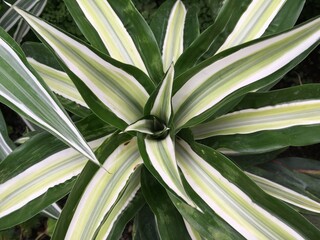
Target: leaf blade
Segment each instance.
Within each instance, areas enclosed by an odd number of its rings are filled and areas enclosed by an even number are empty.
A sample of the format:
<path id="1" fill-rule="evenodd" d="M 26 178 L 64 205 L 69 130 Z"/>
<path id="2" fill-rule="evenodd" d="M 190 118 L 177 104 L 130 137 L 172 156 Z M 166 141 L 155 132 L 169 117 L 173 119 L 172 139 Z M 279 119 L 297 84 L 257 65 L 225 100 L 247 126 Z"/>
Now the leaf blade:
<path id="1" fill-rule="evenodd" d="M 134 77 L 123 70 L 106 61 L 87 47 L 69 37 L 46 23 L 16 8 L 15 8 L 33 28 L 33 29 L 39 33 L 50 46 L 69 69 L 74 74 L 78 76 L 79 80 L 83 82 L 99 99 L 106 106 L 110 109 L 121 119 L 126 123 L 130 123 L 135 121 L 141 117 L 143 111 L 143 107 L 148 97 L 148 93 L 144 88 Z"/>
<path id="2" fill-rule="evenodd" d="M 122 62 L 133 65 L 140 69 L 147 74 L 149 74 L 145 66 L 136 46 L 131 37 L 127 31 L 121 20 L 114 11 L 110 5 L 107 1 L 89 1 L 76 0 L 86 17 L 99 34 L 111 57 Z"/>
<path id="3" fill-rule="evenodd" d="M 212 149 L 202 146 L 194 144 L 192 148 L 188 143 L 181 140 L 177 142 L 177 157 L 179 165 L 188 183 L 197 194 L 219 215 L 223 218 L 242 235 L 247 238 L 255 237 L 260 238 L 288 238 L 303 239 L 307 236 L 314 237 L 320 234 L 320 232 L 294 211 L 283 204 L 280 208 L 280 203 L 275 204 L 273 199 L 258 194 L 259 190 L 251 183 L 244 183 L 246 178 L 243 173 L 227 162 L 227 158 L 223 157 Z M 235 201 L 232 206 L 228 203 L 233 197 Z M 210 154 L 212 157 L 209 164 L 209 158 Z M 303 222 L 304 228 L 299 224 Z M 207 161 L 203 160 L 205 156 Z M 239 179 L 242 174 L 242 180 Z M 249 217 L 252 213 L 253 217 Z M 193 148 L 197 149 L 194 152 Z M 249 193 L 248 196 L 245 192 Z"/>
<path id="4" fill-rule="evenodd" d="M 320 100 L 306 100 L 298 102 L 290 102 L 272 106 L 268 106 L 256 109 L 246 109 L 227 114 L 213 120 L 197 126 L 192 130 L 196 139 L 202 139 L 214 136 L 221 135 L 248 134 L 260 131 L 274 130 L 292 127 L 294 126 L 320 124 L 320 121 L 317 116 L 319 114 Z"/>
<path id="5" fill-rule="evenodd" d="M 53 239 L 72 239 L 82 237 L 89 239 L 94 236 L 101 226 L 101 222 L 104 218 L 112 209 L 118 198 L 127 184 L 129 178 L 138 168 L 142 161 L 139 154 L 135 139 L 127 135 L 119 135 L 116 133 L 98 149 L 98 159 L 105 159 L 104 164 L 104 169 L 88 164 L 80 176 L 66 205 L 66 211 L 62 213 L 53 237 Z M 76 230 L 80 225 L 83 227 L 81 231 Z"/>
<path id="6" fill-rule="evenodd" d="M 84 107 L 89 108 L 83 99 L 75 86 L 72 81 L 65 72 L 55 69 L 39 62 L 34 59 L 29 57 L 30 58 L 26 58 L 31 65 L 40 75 L 46 83 L 51 89 L 54 92 L 70 100 L 75 102 Z"/>
<path id="7" fill-rule="evenodd" d="M 183 41 L 184 27 L 186 15 L 186 10 L 184 4 L 179 0 L 173 5 L 170 13 L 167 26 L 163 44 L 162 49 L 162 53 L 163 69 L 165 73 L 169 68 L 172 63 L 175 63 L 183 51 Z"/>
<path id="8" fill-rule="evenodd" d="M 232 33 L 228 37 L 223 44 L 217 51 L 216 54 L 224 50 L 232 47 L 255 39 L 259 37 L 263 34 L 286 1 L 287 0 L 280 0 L 269 2 L 265 2 L 257 0 L 254 0 L 249 6 L 242 16 L 240 18 Z"/>
<path id="9" fill-rule="evenodd" d="M 183 187 L 177 165 L 175 157 L 174 143 L 169 134 L 163 140 L 157 140 L 143 136 L 142 134 L 138 134 L 138 139 L 139 149 L 142 156 L 145 164 L 148 169 L 155 177 L 158 181 L 175 193 L 185 201 L 192 206 L 195 206 L 186 193 Z"/>
<path id="10" fill-rule="evenodd" d="M 13 40 L 2 30 L 0 33 L 1 37 L 0 41 L 1 61 L 1 70 L 3 77 L 1 83 L 1 98 L 5 103 L 28 119 L 44 128 L 54 135 L 58 137 L 68 144 L 76 149 L 97 164 L 99 164 L 94 154 L 72 122 L 60 105 L 54 96 L 42 81 L 42 80 L 38 75 L 28 64 L 22 52 L 18 48 L 12 49 L 11 46 L 16 46 L 12 42 Z"/>
<path id="11" fill-rule="evenodd" d="M 281 70 L 286 71 L 286 65 L 290 66 L 290 63 L 311 48 L 318 44 L 320 34 L 317 26 L 320 20 L 317 19 L 296 29 L 265 40 L 262 40 L 248 46 L 242 48 L 238 51 L 230 50 L 231 54 L 221 59 L 218 54 L 217 58 L 213 57 L 212 60 L 218 59 L 210 65 L 208 60 L 202 64 L 208 66 L 203 68 L 191 77 L 187 74 L 176 80 L 177 86 L 182 86 L 174 92 L 173 101 L 173 107 L 175 114 L 175 123 L 177 127 L 188 126 L 187 122 L 198 116 L 199 120 L 203 118 L 207 118 L 211 108 L 229 95 L 235 94 L 239 89 L 243 89 L 254 84 L 258 84 L 260 80 L 267 79 L 272 73 L 276 74 L 280 74 Z M 238 65 L 243 63 L 244 65 Z"/>
<path id="12" fill-rule="evenodd" d="M 271 195 L 281 200 L 286 202 L 303 209 L 316 213 L 320 213 L 320 204 L 317 202 L 305 196 L 290 189 L 279 184 L 262 177 L 259 176 L 248 172 L 245 173 L 261 188 L 266 192 Z"/>

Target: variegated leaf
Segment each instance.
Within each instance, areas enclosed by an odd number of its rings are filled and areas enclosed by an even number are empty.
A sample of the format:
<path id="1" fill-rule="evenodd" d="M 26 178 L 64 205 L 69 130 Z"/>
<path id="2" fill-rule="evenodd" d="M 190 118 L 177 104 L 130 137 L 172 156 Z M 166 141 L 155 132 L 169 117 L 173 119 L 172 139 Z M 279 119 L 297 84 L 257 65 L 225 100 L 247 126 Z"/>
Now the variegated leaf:
<path id="1" fill-rule="evenodd" d="M 213 212 L 208 211 L 202 212 L 197 209 L 190 206 L 174 195 L 168 191 L 168 194 L 172 202 L 178 210 L 183 218 L 186 226 L 190 235 L 192 239 L 197 238 L 199 233 L 202 237 L 202 239 L 245 239 L 234 229 L 225 221 Z"/>
<path id="2" fill-rule="evenodd" d="M 196 139 L 202 139 L 214 136 L 221 135 L 244 134 L 267 130 L 273 130 L 287 128 L 294 126 L 305 125 L 320 124 L 320 100 L 303 100 L 301 101 L 280 104 L 273 106 L 269 106 L 256 109 L 247 109 L 227 114 L 216 119 L 199 125 L 192 129 Z"/>
<path id="3" fill-rule="evenodd" d="M 102 167 L 96 171 L 83 191 L 81 198 L 73 214 L 66 233 L 63 239 L 92 239 L 95 235 L 96 231 L 100 228 L 105 217 L 112 209 L 118 198 L 127 185 L 127 182 L 130 181 L 130 177 L 138 170 L 137 166 L 141 164 L 142 160 L 139 153 L 136 140 L 133 139 L 129 142 L 122 144 L 118 147 L 108 156 L 103 165 L 104 169 Z M 56 231 L 57 237 L 65 234 L 61 231 Z"/>
<path id="4" fill-rule="evenodd" d="M 0 110 L 0 163 L 1 163 L 3 159 L 9 155 L 15 147 L 14 143 L 12 141 L 9 137 L 6 125 L 6 123 Z"/>
<path id="5" fill-rule="evenodd" d="M 54 203 L 42 211 L 42 213 L 49 217 L 57 220 L 58 219 L 60 215 L 62 210 L 57 203 Z"/>
<path id="6" fill-rule="evenodd" d="M 239 19 L 243 14 L 250 4 L 251 4 L 252 0 L 244 0 L 240 1 L 230 0 L 223 0 L 225 1 L 212 2 L 213 10 L 214 14 L 218 13 L 218 16 L 214 19 L 214 23 L 201 33 L 199 37 L 195 39 L 192 43 L 183 53 L 179 58 L 176 64 L 175 63 L 176 76 L 180 75 L 200 62 L 204 56 L 207 58 L 206 54 L 207 55 L 212 56 L 218 49 L 223 43 L 227 37 L 233 30 Z"/>
<path id="7" fill-rule="evenodd" d="M 245 89 L 250 89 L 250 86 L 262 84 L 264 86 L 270 75 L 275 72 L 280 74 L 281 70 L 287 71 L 286 65 L 297 58 L 307 50 L 318 44 L 320 36 L 319 26 L 320 20 L 319 18 L 293 30 L 268 39 L 263 40 L 249 45 L 238 50 L 234 50 L 222 59 L 218 54 L 217 58 L 213 57 L 211 61 L 204 62 L 203 66 L 196 68 L 188 74 L 182 76 L 175 81 L 176 87 L 181 85 L 176 91 L 173 97 L 173 108 L 175 113 L 175 117 L 174 121 L 177 128 L 185 127 L 202 121 L 210 116 L 210 109 L 230 95 L 241 92 L 245 93 Z M 193 123 L 187 123 L 193 119 Z M 258 82 L 263 79 L 266 81 Z"/>
<path id="8" fill-rule="evenodd" d="M 28 32 L 30 30 L 30 26 L 22 19 L 20 19 L 16 30 L 13 36 L 13 38 L 20 44 L 23 38 Z M 37 15 L 35 16 L 40 16 L 40 15 L 43 11 L 47 3 L 47 0 L 39 0 L 35 6 L 30 10 L 30 13 Z M 17 14 L 16 11 L 15 14 Z M 32 1 L 27 1 L 30 2 Z"/>
<path id="9" fill-rule="evenodd" d="M 28 61 L 31 65 L 40 75 L 53 92 L 79 104 L 84 107 L 88 108 L 88 107 L 75 86 L 72 81 L 65 72 L 55 69 L 39 62 L 32 58 L 27 58 Z"/>
<path id="10" fill-rule="evenodd" d="M 286 0 L 263 1 L 259 0 L 253 0 L 247 9 L 243 14 L 237 23 L 237 24 L 224 43 L 217 51 L 216 54 L 224 50 L 255 39 L 259 37 L 263 34 L 286 1 Z"/>
<path id="11" fill-rule="evenodd" d="M 4 13 L 0 19 L 0 26 L 7 32 L 18 22 L 21 17 L 12 9 L 14 8 L 10 8 Z M 19 7 L 27 11 L 30 11 L 40 0 L 31 1 L 27 0 L 17 0 L 14 5 Z"/>
<path id="12" fill-rule="evenodd" d="M 157 117 L 162 120 L 165 124 L 168 124 L 172 113 L 172 105 L 171 100 L 172 92 L 172 88 L 174 76 L 174 67 L 172 63 L 170 67 L 171 68 L 169 68 L 157 94 L 154 101 L 151 109 L 150 114 Z"/>
<path id="13" fill-rule="evenodd" d="M 93 46 L 105 54 L 108 50 L 111 57 L 129 64 L 136 66 L 149 75 L 153 82 L 158 83 L 163 78 L 162 64 L 160 52 L 152 32 L 145 20 L 137 10 L 131 0 L 121 0 L 123 1 L 113 0 L 86 1 L 78 0 L 65 0 L 66 5 L 82 32 Z"/>
<path id="14" fill-rule="evenodd" d="M 175 63 L 183 51 L 184 27 L 186 15 L 186 10 L 184 4 L 179 0 L 177 0 L 172 9 L 169 17 L 165 35 L 164 42 L 162 47 L 162 51 L 163 69 L 165 73 L 169 68 L 173 61 Z"/>
<path id="15" fill-rule="evenodd" d="M 50 188 L 65 182 L 76 176 L 80 173 L 87 162 L 87 158 L 73 149 L 69 148 L 51 155 L 26 169 L 22 172 L 0 184 L 0 219 L 18 210 L 33 200 L 45 193 Z M 95 149 L 106 139 L 105 137 L 89 143 L 92 148 Z"/>
<path id="16" fill-rule="evenodd" d="M 140 83 L 130 74 L 106 61 L 92 51 L 86 46 L 74 40 L 43 21 L 17 8 L 15 8 L 31 26 L 50 46 L 69 69 L 74 74 L 99 98 L 99 100 L 117 116 L 125 122 L 130 123 L 134 122 L 142 116 L 144 106 L 149 96 L 148 93 Z"/>
<path id="17" fill-rule="evenodd" d="M 259 187 L 272 196 L 273 196 L 281 200 L 298 207 L 312 212 L 319 213 L 320 213 L 320 203 L 317 202 L 305 196 L 290 189 L 279 184 L 262 177 L 256 175 L 248 172 L 245 173 L 259 186 Z"/>
<path id="18" fill-rule="evenodd" d="M 138 168 L 132 175 L 128 181 L 128 184 L 118 200 L 116 202 L 110 213 L 108 213 L 103 222 L 96 236 L 96 239 L 102 239 L 100 240 L 107 239 L 109 235 L 110 237 L 110 233 L 115 226 L 116 222 L 122 213 L 131 202 L 136 195 L 138 191 L 141 187 L 140 180 L 140 173 L 141 167 L 138 167 Z"/>
<path id="19" fill-rule="evenodd" d="M 220 155 L 212 149 L 198 146 L 196 151 L 186 142 L 182 140 L 177 140 L 176 149 L 178 164 L 182 171 L 188 183 L 201 199 L 216 213 L 226 221 L 243 236 L 248 239 L 296 239 L 315 238 L 319 236 L 319 232 L 313 226 L 291 209 L 279 203 L 276 204 L 273 200 L 263 196 L 263 192 L 256 188 L 248 180 L 244 174 L 229 162 L 229 160 Z M 299 218 L 299 223 L 295 220 Z M 203 160 L 205 156 L 207 161 Z"/>
<path id="20" fill-rule="evenodd" d="M 184 219 L 183 219 L 187 230 L 192 240 L 202 240 L 202 237 L 198 231 Z"/>
<path id="21" fill-rule="evenodd" d="M 160 182 L 168 187 L 172 191 L 180 197 L 190 205 L 195 206 L 186 193 L 182 184 L 176 160 L 175 153 L 175 144 L 173 140 L 169 134 L 163 140 L 156 139 L 152 139 L 152 137 L 145 137 L 141 135 L 138 138 L 139 148 L 145 164 L 148 169 L 156 178 Z"/>
<path id="22" fill-rule="evenodd" d="M 96 159 L 94 154 L 85 141 L 73 123 L 54 96 L 39 76 L 28 64 L 21 50 L 5 32 L 1 29 L 0 34 L 0 62 L 1 60 L 0 69 L 2 77 L 0 81 L 0 95 L 2 101 L 29 120 L 39 125 L 71 146 L 76 149 L 97 164 L 100 164 Z"/>
<path id="23" fill-rule="evenodd" d="M 122 62 L 136 66 L 147 74 L 148 74 L 147 70 L 145 66 L 138 50 L 130 35 L 123 24 L 121 20 L 117 15 L 110 5 L 107 0 L 96 0 L 92 1 L 78 0 L 75 2 L 77 2 L 88 20 L 96 30 L 106 47 L 111 57 Z"/>

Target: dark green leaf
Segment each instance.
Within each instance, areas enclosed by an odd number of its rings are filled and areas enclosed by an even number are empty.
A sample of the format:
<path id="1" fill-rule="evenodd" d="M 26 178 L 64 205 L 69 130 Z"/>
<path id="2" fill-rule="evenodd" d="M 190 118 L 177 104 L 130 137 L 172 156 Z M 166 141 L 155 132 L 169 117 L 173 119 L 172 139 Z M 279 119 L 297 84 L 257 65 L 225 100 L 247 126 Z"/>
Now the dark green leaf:
<path id="1" fill-rule="evenodd" d="M 143 168 L 142 170 L 141 177 L 142 191 L 148 204 L 156 217 L 157 228 L 161 239 L 176 240 L 178 235 L 178 239 L 190 239 L 188 232 L 181 216 L 170 200 L 168 196 L 166 191 L 148 171 L 147 169 Z"/>
<path id="2" fill-rule="evenodd" d="M 155 219 L 155 216 L 147 204 L 145 204 L 145 206 L 139 211 L 134 220 L 133 233 L 133 239 L 136 240 L 144 240 L 149 239 L 160 240 L 160 237 L 159 237 Z"/>
<path id="3" fill-rule="evenodd" d="M 233 229 L 230 225 L 217 215 L 214 212 L 210 211 L 201 212 L 185 203 L 170 193 L 168 193 L 169 197 L 180 213 L 190 224 L 192 226 L 204 237 L 208 239 L 214 238 L 215 239 L 244 239 L 240 234 Z"/>

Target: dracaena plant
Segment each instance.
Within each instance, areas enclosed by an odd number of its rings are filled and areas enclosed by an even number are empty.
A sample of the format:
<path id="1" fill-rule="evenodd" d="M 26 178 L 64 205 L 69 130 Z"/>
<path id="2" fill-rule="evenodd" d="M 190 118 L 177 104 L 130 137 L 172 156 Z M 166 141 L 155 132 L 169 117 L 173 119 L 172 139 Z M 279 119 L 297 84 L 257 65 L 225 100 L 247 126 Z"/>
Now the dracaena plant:
<path id="1" fill-rule="evenodd" d="M 319 230 L 293 209 L 275 197 L 306 210 L 319 213 L 319 203 L 307 197 L 266 179 L 241 170 L 228 156 L 266 153 L 289 146 L 300 146 L 320 142 L 319 133 L 319 84 L 303 86 L 276 91 L 267 91 L 291 69 L 301 61 L 320 43 L 320 19 L 316 18 L 293 28 L 304 1 L 289 0 L 265 1 L 260 0 L 220 1 L 216 6 L 217 15 L 213 24 L 200 35 L 195 8 L 187 9 L 181 1 L 166 1 L 155 14 L 149 27 L 130 0 L 107 0 L 96 1 L 64 0 L 88 42 L 83 42 L 18 8 L 13 7 L 29 24 L 43 44 L 25 44 L 22 50 L 2 29 L 0 42 L 1 70 L 0 100 L 11 108 L 49 132 L 38 134 L 9 154 L 0 164 L 0 228 L 4 229 L 24 221 L 70 192 L 55 229 L 52 239 L 118 239 L 128 221 L 134 217 L 134 239 L 316 239 L 320 237 Z M 66 110 L 72 111 L 74 121 L 67 115 Z"/>

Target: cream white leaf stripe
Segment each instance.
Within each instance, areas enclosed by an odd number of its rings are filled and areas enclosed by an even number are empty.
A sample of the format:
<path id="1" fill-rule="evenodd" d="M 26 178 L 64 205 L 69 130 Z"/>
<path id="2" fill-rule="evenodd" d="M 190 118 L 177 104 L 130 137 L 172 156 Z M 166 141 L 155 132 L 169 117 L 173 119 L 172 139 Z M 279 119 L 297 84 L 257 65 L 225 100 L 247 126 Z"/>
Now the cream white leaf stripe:
<path id="1" fill-rule="evenodd" d="M 42 210 L 42 214 L 43 213 L 49 217 L 53 218 L 54 219 L 58 220 L 58 218 L 59 218 L 62 211 L 58 204 L 56 203 L 51 204 L 49 207 L 45 208 L 47 209 Z"/>
<path id="2" fill-rule="evenodd" d="M 151 110 L 151 115 L 152 115 L 156 116 L 167 124 L 168 124 L 169 120 L 170 120 L 172 108 L 171 104 L 172 88 L 174 76 L 174 67 L 172 63 L 164 79 L 160 88 L 157 96 L 154 102 L 154 104 Z"/>
<path id="3" fill-rule="evenodd" d="M 23 37 L 27 34 L 30 29 L 30 26 L 22 19 L 21 18 L 19 22 L 13 37 L 17 43 L 21 43 Z M 39 0 L 37 4 L 33 9 L 31 9 L 30 13 L 37 15 L 35 16 L 40 16 L 40 15 L 43 11 L 47 3 L 47 0 Z"/>
<path id="4" fill-rule="evenodd" d="M 107 238 L 115 223 L 118 218 L 133 199 L 140 188 L 141 187 L 140 180 L 140 174 L 141 170 L 140 166 L 134 173 L 133 176 L 130 177 L 128 185 L 120 199 L 116 202 L 115 206 L 113 207 L 111 211 L 108 215 L 107 218 L 99 230 L 99 231 L 95 239 L 97 240 L 101 239 L 102 240 L 107 239 Z"/>
<path id="5" fill-rule="evenodd" d="M 210 207 L 214 211 L 242 235 L 248 239 L 303 239 L 302 236 L 279 219 L 271 214 L 255 203 L 241 190 L 237 186 L 230 182 L 225 178 L 215 169 L 194 152 L 188 144 L 182 140 L 176 140 L 176 150 L 177 162 L 187 181 L 193 189 Z"/>
<path id="6" fill-rule="evenodd" d="M 71 146 L 73 147 L 97 164 L 98 164 L 94 154 L 87 144 L 84 140 L 79 132 L 71 121 L 57 104 L 51 97 L 30 70 L 26 67 L 17 54 L 6 42 L 0 39 L 0 53 L 1 59 L 13 68 L 15 72 L 24 78 L 28 83 L 38 94 L 48 110 L 52 111 L 51 116 L 55 118 L 50 122 L 41 118 L 31 109 L 22 102 L 21 102 L 19 98 L 11 93 L 10 89 L 7 89 L 4 85 L 0 83 L 0 94 L 6 99 L 13 104 L 23 112 L 33 119 L 39 124 L 45 128 L 50 132 L 55 134 Z M 59 126 L 52 126 L 52 121 L 59 122 Z M 14 81 L 11 83 L 16 85 L 18 84 Z M 16 87 L 19 89 L 19 86 Z"/>
<path id="7" fill-rule="evenodd" d="M 165 139 L 161 140 L 156 140 L 146 137 L 145 142 L 146 151 L 153 167 L 154 167 L 163 180 L 168 186 L 171 189 L 180 197 L 191 206 L 196 206 L 193 202 L 189 197 L 185 191 L 181 180 L 179 171 L 177 165 L 175 154 L 175 148 L 174 143 L 169 134 Z"/>
<path id="8" fill-rule="evenodd" d="M 68 148 L 52 155 L 32 166 L 16 176 L 1 184 L 0 185 L 0 218 L 5 216 L 19 209 L 43 194 L 50 188 L 58 185 L 78 175 L 82 170 L 88 160 L 86 157 L 71 148 Z M 88 143 L 94 150 L 107 138 L 105 137 Z"/>
<path id="9" fill-rule="evenodd" d="M 294 126 L 305 125 L 320 124 L 320 100 L 303 100 L 305 101 L 300 101 L 264 107 L 256 109 L 247 109 L 224 115 L 212 121 L 196 126 L 192 130 L 196 139 L 201 139 L 218 135 L 247 134 L 259 131 L 281 129 Z"/>
<path id="10" fill-rule="evenodd" d="M 124 131 L 125 132 L 132 131 L 136 131 L 142 133 L 144 133 L 150 135 L 154 134 L 154 132 L 152 131 L 154 123 L 154 120 L 150 119 L 142 119 L 128 126 Z"/>
<path id="11" fill-rule="evenodd" d="M 305 25 L 291 31 L 246 47 L 217 61 L 206 67 L 189 79 L 176 93 L 173 97 L 173 109 L 176 114 L 175 119 L 175 124 L 177 128 L 181 127 L 191 119 L 199 115 L 218 103 L 227 96 L 239 89 L 266 77 L 272 73 L 280 69 L 294 59 L 319 40 L 320 30 L 319 26 L 320 18 L 310 22 Z"/>
<path id="12" fill-rule="evenodd" d="M 148 76 L 148 73 L 139 52 L 136 47 L 130 35 L 127 31 L 121 20 L 117 15 L 110 5 L 107 0 L 93 0 L 89 1 L 85 0 L 76 0 L 82 10 L 84 14 L 89 21 L 96 30 L 107 49 L 111 57 L 122 62 L 133 65 L 145 72 Z"/>
<path id="13" fill-rule="evenodd" d="M 111 209 L 116 202 L 117 199 L 125 187 L 129 178 L 135 171 L 138 165 L 142 164 L 142 160 L 138 148 L 136 139 L 132 139 L 129 143 L 122 144 L 107 158 L 103 165 L 104 169 L 100 168 L 93 177 L 87 186 L 75 211 L 68 229 L 65 239 L 92 239 L 95 233 L 101 224 L 105 216 Z"/>
<path id="14" fill-rule="evenodd" d="M 3 152 L 6 156 L 10 154 L 12 151 L 11 147 L 8 144 L 3 135 L 3 133 L 0 133 L 0 144 L 1 152 Z"/>
<path id="15" fill-rule="evenodd" d="M 303 209 L 317 213 L 320 213 L 320 203 L 317 202 L 303 195 L 292 190 L 281 185 L 264 178 L 247 172 L 245 172 L 259 187 L 269 194 L 281 200 Z"/>
<path id="16" fill-rule="evenodd" d="M 25 19 L 35 31 L 37 31 L 54 50 L 55 52 L 73 73 L 78 76 L 97 97 L 115 114 L 124 121 L 129 124 L 141 118 L 143 114 L 143 108 L 148 99 L 149 95 L 142 85 L 131 75 L 105 61 L 85 46 L 69 37 L 51 26 L 40 20 L 17 8 L 15 8 Z"/>
<path id="17" fill-rule="evenodd" d="M 241 17 L 235 27 L 233 31 L 228 37 L 227 39 L 217 52 L 218 53 L 224 50 L 241 44 L 257 38 L 261 36 L 265 31 L 274 18 L 278 13 L 283 5 L 287 0 L 277 0 L 269 1 L 253 0 L 247 9 Z"/>
<path id="18" fill-rule="evenodd" d="M 186 15 L 186 10 L 184 4 L 179 0 L 177 0 L 172 9 L 169 17 L 165 36 L 162 50 L 163 70 L 165 72 L 167 71 L 172 63 L 173 62 L 175 63 L 178 58 L 183 52 L 184 27 Z"/>
<path id="19" fill-rule="evenodd" d="M 28 61 L 32 66 L 40 75 L 53 92 L 66 98 L 77 103 L 78 104 L 84 107 L 89 108 L 83 99 L 75 86 L 72 81 L 66 73 L 48 66 L 37 61 L 32 58 L 27 58 Z"/>
<path id="20" fill-rule="evenodd" d="M 17 15 L 12 8 L 10 8 L 4 13 L 0 19 L 0 26 L 3 27 L 6 32 L 7 32 L 17 23 L 20 18 L 21 17 Z M 39 1 L 39 0 L 30 1 L 28 0 L 19 0 L 15 2 L 14 5 L 24 9 L 27 11 L 31 10 Z M 7 5 L 11 7 L 12 5 L 4 1 Z"/>
<path id="21" fill-rule="evenodd" d="M 192 240 L 201 240 L 203 239 L 199 233 L 200 232 L 196 231 L 191 224 L 190 225 L 184 217 L 183 220 L 185 224 L 187 230 Z"/>

